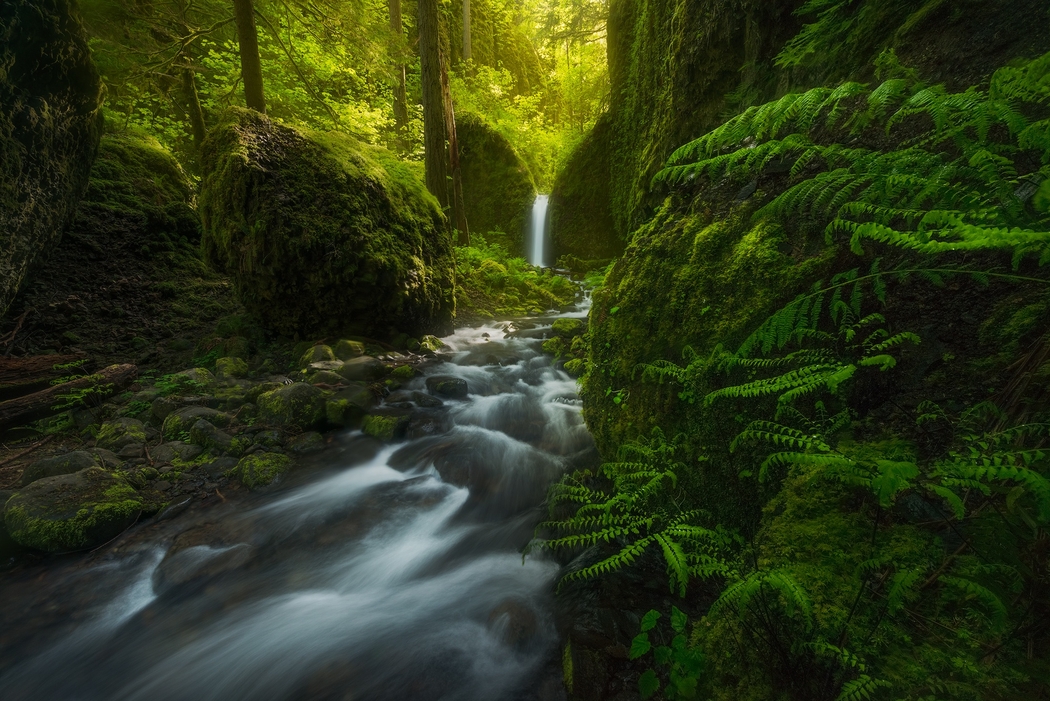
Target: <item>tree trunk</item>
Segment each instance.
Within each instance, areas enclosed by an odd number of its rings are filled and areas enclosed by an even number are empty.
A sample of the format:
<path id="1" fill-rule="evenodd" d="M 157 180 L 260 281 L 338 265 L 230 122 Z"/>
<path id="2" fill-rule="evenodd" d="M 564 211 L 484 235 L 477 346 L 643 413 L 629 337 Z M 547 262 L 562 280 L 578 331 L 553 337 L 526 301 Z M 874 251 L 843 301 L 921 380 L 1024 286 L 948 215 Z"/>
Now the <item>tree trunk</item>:
<path id="1" fill-rule="evenodd" d="M 449 203 L 449 189 L 447 179 L 446 121 L 441 79 L 440 37 L 437 0 L 419 0 L 417 21 L 421 64 L 421 81 L 424 118 L 425 176 L 426 187 L 438 200 L 443 209 L 447 210 Z"/>
<path id="2" fill-rule="evenodd" d="M 408 116 L 406 82 L 406 68 L 403 62 L 399 61 L 395 68 L 398 81 L 394 88 L 394 112 L 397 135 L 399 145 L 402 150 L 407 149 L 407 134 Z M 401 0 L 389 0 L 389 21 L 391 30 L 398 39 L 399 46 L 403 33 L 403 26 L 401 12 Z"/>
<path id="3" fill-rule="evenodd" d="M 471 37 L 471 27 L 470 4 L 470 0 L 462 0 L 463 4 L 462 9 L 463 39 L 463 46 L 462 53 L 464 62 L 470 61 L 472 56 Z"/>
<path id="4" fill-rule="evenodd" d="M 42 391 L 0 403 L 0 431 L 59 413 L 53 407 L 60 404 L 64 395 L 76 390 L 84 390 L 96 387 L 101 396 L 107 397 L 127 387 L 138 377 L 138 368 L 134 365 L 112 365 L 100 371 L 97 376 L 92 376 L 48 388 Z"/>
<path id="5" fill-rule="evenodd" d="M 254 13 L 253 0 L 233 0 L 241 63 L 241 70 L 247 108 L 266 114 L 265 102 L 257 33 Z"/>
<path id="6" fill-rule="evenodd" d="M 452 218 L 458 231 L 458 244 L 463 245 L 469 245 L 469 230 L 466 215 L 463 195 L 462 178 L 454 112 L 446 64 L 442 61 L 441 68 L 441 79 L 442 99 L 446 132 L 448 137 L 449 164 L 452 182 L 452 199 L 451 204 Z"/>
<path id="7" fill-rule="evenodd" d="M 195 74 L 192 68 L 183 68 L 183 87 L 195 146 L 199 152 L 206 133 L 206 128 L 196 83 Z"/>

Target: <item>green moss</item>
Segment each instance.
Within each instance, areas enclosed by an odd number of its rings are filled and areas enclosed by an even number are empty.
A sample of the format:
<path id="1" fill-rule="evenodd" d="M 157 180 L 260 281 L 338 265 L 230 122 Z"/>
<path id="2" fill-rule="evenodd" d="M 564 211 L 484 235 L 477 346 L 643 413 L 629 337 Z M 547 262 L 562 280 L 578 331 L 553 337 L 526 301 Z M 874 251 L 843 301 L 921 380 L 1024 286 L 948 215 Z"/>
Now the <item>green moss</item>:
<path id="1" fill-rule="evenodd" d="M 232 378 L 242 378 L 248 376 L 248 366 L 246 361 L 238 357 L 224 357 L 216 360 L 216 372 L 223 377 Z"/>
<path id="2" fill-rule="evenodd" d="M 395 368 L 391 371 L 391 376 L 396 379 L 405 380 L 411 379 L 416 376 L 417 372 L 413 366 L 409 365 L 402 365 Z"/>
<path id="3" fill-rule="evenodd" d="M 323 423 L 326 415 L 325 400 L 325 393 L 320 389 L 304 383 L 295 383 L 261 394 L 257 399 L 261 421 L 278 425 L 294 425 L 305 429 L 315 427 Z"/>
<path id="4" fill-rule="evenodd" d="M 524 253 L 524 237 L 536 191 L 531 173 L 508 141 L 480 116 L 468 113 L 456 114 L 457 139 L 459 143 L 467 221 L 472 232 L 484 235 L 486 240 L 504 245 L 508 250 L 520 254 Z"/>
<path id="5" fill-rule="evenodd" d="M 272 484 L 289 471 L 293 463 L 292 459 L 284 454 L 271 452 L 260 452 L 241 458 L 233 472 L 245 486 L 252 490 L 258 489 Z"/>
<path id="6" fill-rule="evenodd" d="M 586 326 L 583 320 L 575 318 L 559 318 L 552 323 L 552 332 L 565 339 L 571 339 L 580 335 L 586 331 Z"/>
<path id="7" fill-rule="evenodd" d="M 308 368 L 312 363 L 319 362 L 332 361 L 336 360 L 336 356 L 332 348 L 326 345 L 319 345 L 312 346 L 304 352 L 300 358 L 299 363 L 299 368 Z"/>
<path id="8" fill-rule="evenodd" d="M 559 336 L 555 336 L 545 341 L 542 345 L 542 350 L 546 353 L 553 355 L 556 359 L 559 358 L 567 352 L 568 347 L 564 339 Z"/>
<path id="9" fill-rule="evenodd" d="M 587 361 L 582 358 L 575 358 L 564 363 L 564 369 L 572 378 L 579 378 L 586 372 L 587 366 Z"/>
<path id="10" fill-rule="evenodd" d="M 265 326 L 282 334 L 315 336 L 345 330 L 366 335 L 386 332 L 390 325 L 414 332 L 447 328 L 454 315 L 452 241 L 439 206 L 412 171 L 388 152 L 363 144 L 344 134 L 309 132 L 275 123 L 252 111 L 232 110 L 225 114 L 203 147 L 200 210 L 205 232 L 202 249 L 208 262 L 232 276 L 242 302 Z"/>
<path id="11" fill-rule="evenodd" d="M 118 449 L 131 443 L 146 443 L 146 435 L 144 427 L 139 421 L 131 419 L 123 419 L 103 424 L 100 428 L 96 437 L 96 442 L 99 447 L 109 449 Z"/>
<path id="12" fill-rule="evenodd" d="M 143 505 L 137 493 L 124 480 L 97 468 L 90 468 L 79 473 L 40 480 L 12 496 L 7 503 L 4 520 L 11 537 L 20 545 L 48 552 L 62 552 L 83 549 L 97 545 L 115 536 L 134 521 Z"/>
<path id="13" fill-rule="evenodd" d="M 337 359 L 345 361 L 365 354 L 365 345 L 357 341 L 343 339 L 339 341 L 334 348 L 334 354 Z"/>
<path id="14" fill-rule="evenodd" d="M 384 441 L 390 441 L 396 438 L 402 425 L 402 421 L 401 417 L 373 415 L 369 415 L 364 417 L 362 424 L 362 430 L 365 434 Z"/>

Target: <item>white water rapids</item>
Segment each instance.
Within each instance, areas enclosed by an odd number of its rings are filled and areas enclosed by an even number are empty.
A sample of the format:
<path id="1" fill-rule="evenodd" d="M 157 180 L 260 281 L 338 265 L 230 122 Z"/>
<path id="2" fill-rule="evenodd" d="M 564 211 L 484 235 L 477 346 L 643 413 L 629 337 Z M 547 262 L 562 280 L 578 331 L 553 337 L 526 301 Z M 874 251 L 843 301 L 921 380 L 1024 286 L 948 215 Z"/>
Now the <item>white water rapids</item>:
<path id="1" fill-rule="evenodd" d="M 548 485 L 576 460 L 588 460 L 593 446 L 581 417 L 575 382 L 538 351 L 553 318 L 515 322 L 506 338 L 504 323 L 460 330 L 446 340 L 452 351 L 426 373 L 464 378 L 471 391 L 465 400 L 445 400 L 444 408 L 399 407 L 425 417 L 411 438 L 383 446 L 355 431 L 344 435 L 316 461 L 270 492 L 188 512 L 170 521 L 143 524 L 100 553 L 50 563 L 7 585 L 0 607 L 0 697 L 8 701 L 448 700 L 556 700 L 564 697 L 557 680 L 559 651 L 551 613 L 551 592 L 558 567 L 541 555 L 521 555 L 543 513 L 541 506 Z M 425 377 L 408 382 L 406 390 L 425 389 Z"/>

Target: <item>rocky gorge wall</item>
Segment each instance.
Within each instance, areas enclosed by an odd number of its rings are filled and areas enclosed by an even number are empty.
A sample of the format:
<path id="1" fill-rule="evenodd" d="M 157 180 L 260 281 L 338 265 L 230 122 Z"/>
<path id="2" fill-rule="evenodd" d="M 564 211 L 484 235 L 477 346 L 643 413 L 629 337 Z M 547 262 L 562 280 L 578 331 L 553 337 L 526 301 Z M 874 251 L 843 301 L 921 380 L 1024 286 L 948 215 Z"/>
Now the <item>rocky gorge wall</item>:
<path id="1" fill-rule="evenodd" d="M 35 262 L 60 239 L 86 187 L 91 166 L 102 131 L 100 106 L 101 88 L 99 77 L 90 57 L 87 41 L 74 0 L 11 0 L 0 5 L 0 315 L 7 311 Z"/>

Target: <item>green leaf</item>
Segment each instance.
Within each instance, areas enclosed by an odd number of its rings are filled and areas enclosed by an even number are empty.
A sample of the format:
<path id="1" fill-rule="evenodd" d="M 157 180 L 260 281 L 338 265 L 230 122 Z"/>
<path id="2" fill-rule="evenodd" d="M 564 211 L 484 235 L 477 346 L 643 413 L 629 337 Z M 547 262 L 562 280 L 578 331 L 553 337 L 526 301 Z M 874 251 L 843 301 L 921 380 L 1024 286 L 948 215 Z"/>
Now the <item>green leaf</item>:
<path id="1" fill-rule="evenodd" d="M 659 689 L 660 683 L 654 671 L 650 669 L 644 672 L 639 678 L 639 693 L 642 699 L 647 699 L 654 695 Z"/>
<path id="2" fill-rule="evenodd" d="M 617 314 L 621 307 L 617 306 L 613 306 L 609 311 L 609 315 L 613 315 Z"/>
<path id="3" fill-rule="evenodd" d="M 641 632 L 632 641 L 631 647 L 629 651 L 629 658 L 633 660 L 642 656 L 649 652 L 651 648 L 651 644 L 647 632 Z"/>
<path id="4" fill-rule="evenodd" d="M 644 632 L 648 631 L 654 628 L 661 615 L 660 613 L 655 610 L 649 610 L 642 618 L 640 624 L 640 630 Z"/>
<path id="5" fill-rule="evenodd" d="M 671 625 L 673 630 L 679 633 L 681 633 L 685 631 L 687 623 L 687 615 L 676 607 L 672 605 L 671 616 Z"/>

